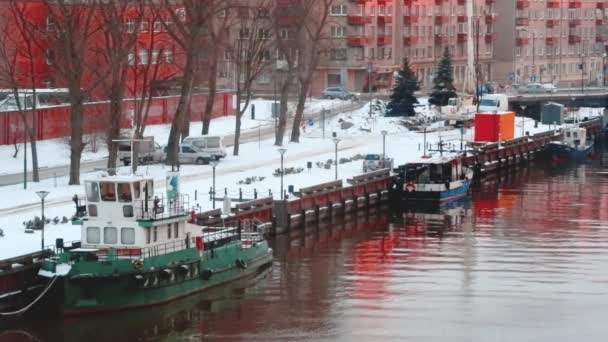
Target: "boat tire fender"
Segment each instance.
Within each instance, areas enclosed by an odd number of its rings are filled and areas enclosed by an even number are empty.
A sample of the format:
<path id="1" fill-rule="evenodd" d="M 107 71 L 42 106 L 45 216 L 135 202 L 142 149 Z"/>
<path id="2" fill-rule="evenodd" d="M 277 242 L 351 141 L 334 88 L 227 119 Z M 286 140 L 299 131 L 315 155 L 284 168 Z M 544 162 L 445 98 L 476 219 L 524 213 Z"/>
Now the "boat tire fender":
<path id="1" fill-rule="evenodd" d="M 138 270 L 141 270 L 144 266 L 143 260 L 139 259 L 135 260 L 134 259 L 132 263 L 134 268 Z"/>
<path id="2" fill-rule="evenodd" d="M 408 182 L 405 187 L 405 188 L 407 192 L 412 192 L 416 191 L 416 185 L 413 183 L 412 182 Z"/>
<path id="3" fill-rule="evenodd" d="M 242 269 L 246 269 L 247 267 L 248 266 L 246 261 L 242 259 L 238 258 L 235 263 L 237 267 L 241 268 Z"/>
<path id="4" fill-rule="evenodd" d="M 205 269 L 200 272 L 201 278 L 204 280 L 208 280 L 212 277 L 213 271 L 210 269 Z"/>

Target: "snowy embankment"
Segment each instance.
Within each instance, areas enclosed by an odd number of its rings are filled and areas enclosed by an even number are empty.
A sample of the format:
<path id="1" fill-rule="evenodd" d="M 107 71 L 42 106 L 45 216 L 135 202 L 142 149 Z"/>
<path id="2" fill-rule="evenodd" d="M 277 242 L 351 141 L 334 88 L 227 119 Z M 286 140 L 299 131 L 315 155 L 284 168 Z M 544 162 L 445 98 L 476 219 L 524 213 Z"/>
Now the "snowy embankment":
<path id="1" fill-rule="evenodd" d="M 334 180 L 334 165 L 328 169 L 317 166 L 334 158 L 335 148 L 331 133 L 335 131 L 340 140 L 338 147 L 338 158 L 350 158 L 358 154 L 382 153 L 383 141 L 381 131 L 386 130 L 386 155 L 395 159 L 396 166 L 415 159 L 421 155 L 423 134 L 407 130 L 401 123 L 401 118 L 387 118 L 374 114 L 369 117 L 369 105 L 359 110 L 338 115 L 325 123 L 325 140 L 319 121 L 306 128 L 300 143 L 290 143 L 286 145 L 284 168 L 303 168 L 301 173 L 284 176 L 285 189 L 292 184 L 296 189 Z M 0 237 L 0 259 L 34 251 L 40 248 L 40 231 L 25 235 L 22 223 L 40 214 L 40 201 L 34 191 L 45 189 L 51 192 L 47 199 L 46 214 L 48 218 L 70 216 L 75 212 L 71 198 L 75 193 L 82 197 L 83 186 L 64 186 L 68 179 L 60 178 L 57 187 L 53 187 L 53 180 L 46 180 L 38 184 L 31 184 L 27 191 L 19 185 L 0 188 L 0 228 L 4 230 L 4 237 Z M 224 188 L 228 188 L 230 197 L 237 197 L 238 189 L 242 189 L 244 197 L 251 197 L 255 188 L 261 198 L 271 191 L 277 199 L 280 195 L 280 178 L 272 175 L 280 166 L 280 155 L 274 145 L 274 138 L 241 145 L 241 156 L 235 157 L 230 155 L 216 167 L 216 191 L 221 194 Z M 190 206 L 206 210 L 212 207 L 208 193 L 212 185 L 212 170 L 210 166 L 183 165 L 181 171 L 181 191 L 189 196 Z M 60 237 L 67 241 L 77 240 L 81 237 L 79 227 L 68 224 L 51 224 L 45 231 L 45 243 L 51 244 Z M 427 142 L 436 147 L 440 140 L 458 146 L 461 138 L 461 130 L 444 130 L 427 134 Z M 139 174 L 153 176 L 157 181 L 157 191 L 164 191 L 164 177 L 170 168 L 164 165 L 150 165 L 140 168 Z M 344 180 L 361 173 L 362 162 L 359 160 L 338 165 L 339 178 Z M 531 134 L 551 129 L 542 125 L 534 129 L 533 120 L 527 119 L 523 128 Z M 464 131 L 464 141 L 471 141 L 474 133 L 471 129 Z M 521 120 L 517 117 L 516 136 L 520 135 Z M 264 178 L 249 184 L 242 184 L 248 178 Z M 119 173 L 128 174 L 128 168 L 122 168 Z M 94 172 L 83 178 L 98 177 Z M 156 127 L 156 129 L 169 131 L 167 127 Z M 307 162 L 312 162 L 312 169 L 307 169 Z M 261 112 L 256 104 L 256 115 Z M 218 202 L 216 207 L 221 207 L 222 203 Z"/>

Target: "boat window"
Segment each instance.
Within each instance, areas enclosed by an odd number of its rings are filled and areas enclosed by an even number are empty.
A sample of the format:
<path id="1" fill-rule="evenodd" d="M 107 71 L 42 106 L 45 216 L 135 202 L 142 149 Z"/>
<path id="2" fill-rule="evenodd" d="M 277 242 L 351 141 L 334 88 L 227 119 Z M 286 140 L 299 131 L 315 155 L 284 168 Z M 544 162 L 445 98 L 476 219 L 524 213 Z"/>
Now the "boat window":
<path id="1" fill-rule="evenodd" d="M 158 229 L 159 228 L 155 227 L 153 229 L 153 242 L 157 242 L 158 234 Z"/>
<path id="2" fill-rule="evenodd" d="M 134 193 L 133 193 L 135 200 L 140 199 L 140 184 L 139 182 L 135 182 L 134 184 L 133 182 L 133 189 Z"/>
<path id="3" fill-rule="evenodd" d="M 100 242 L 100 228 L 98 227 L 87 227 L 86 234 L 86 239 L 87 243 L 92 244 L 99 244 Z"/>
<path id="4" fill-rule="evenodd" d="M 135 230 L 136 229 L 132 228 L 123 227 L 122 229 L 121 227 L 121 244 L 126 245 L 131 245 L 135 244 Z"/>
<path id="5" fill-rule="evenodd" d="M 129 218 L 134 216 L 134 212 L 133 207 L 132 205 L 127 205 L 123 206 L 123 217 Z"/>
<path id="6" fill-rule="evenodd" d="M 88 215 L 92 217 L 96 217 L 98 215 L 97 210 L 97 206 L 92 204 L 89 204 L 88 207 Z"/>
<path id="7" fill-rule="evenodd" d="M 99 188 L 97 182 L 85 182 L 85 190 L 87 197 L 87 201 L 90 202 L 99 202 Z"/>
<path id="8" fill-rule="evenodd" d="M 174 223 L 174 236 L 175 238 L 179 238 L 179 223 Z"/>
<path id="9" fill-rule="evenodd" d="M 118 235 L 117 228 L 115 227 L 104 227 L 104 244 L 117 244 L 118 242 Z"/>
<path id="10" fill-rule="evenodd" d="M 574 132 L 572 133 L 573 137 L 574 138 L 578 138 L 578 132 Z"/>
<path id="11" fill-rule="evenodd" d="M 168 224 L 167 227 L 167 238 L 170 239 L 171 239 L 172 233 L 172 229 L 171 224 Z"/>
<path id="12" fill-rule="evenodd" d="M 116 194 L 115 183 L 109 182 L 100 182 L 101 193 L 101 197 L 103 201 L 116 201 Z"/>
<path id="13" fill-rule="evenodd" d="M 130 183 L 118 183 L 117 186 L 118 190 L 119 200 L 121 202 L 132 202 L 131 185 Z"/>
<path id="14" fill-rule="evenodd" d="M 151 230 L 149 229 L 144 230 L 146 231 L 146 244 L 150 244 L 151 242 Z"/>
<path id="15" fill-rule="evenodd" d="M 153 182 L 151 181 L 147 181 L 143 189 L 144 193 L 147 193 L 147 197 L 148 199 L 152 199 L 154 196 L 154 191 Z"/>
<path id="16" fill-rule="evenodd" d="M 568 138 L 572 137 L 571 136 L 570 132 L 566 132 L 566 137 Z"/>

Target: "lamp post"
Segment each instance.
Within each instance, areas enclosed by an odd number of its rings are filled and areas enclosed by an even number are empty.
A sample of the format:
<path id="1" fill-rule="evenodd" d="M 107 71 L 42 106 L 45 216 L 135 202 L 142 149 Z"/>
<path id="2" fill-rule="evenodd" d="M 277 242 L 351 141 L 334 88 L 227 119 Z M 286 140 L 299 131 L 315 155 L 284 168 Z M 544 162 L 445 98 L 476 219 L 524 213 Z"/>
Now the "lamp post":
<path id="1" fill-rule="evenodd" d="M 581 54 L 581 62 L 580 66 L 581 72 L 581 92 L 584 93 L 584 76 L 585 58 L 585 54 Z"/>
<path id="2" fill-rule="evenodd" d="M 522 109 L 522 115 L 521 113 L 522 119 L 522 131 L 521 135 L 522 137 L 525 136 L 525 126 L 524 128 L 525 120 L 525 111 L 527 107 L 527 105 L 522 105 L 520 106 Z"/>
<path id="3" fill-rule="evenodd" d="M 341 140 L 342 139 L 336 138 L 334 138 L 333 141 L 335 145 L 335 180 L 338 180 L 338 145 Z"/>
<path id="4" fill-rule="evenodd" d="M 367 71 L 368 81 L 368 93 L 370 98 L 369 99 L 369 116 L 371 119 L 372 115 L 372 90 L 371 79 L 371 75 L 373 71 L 373 65 L 371 61 L 372 60 L 368 61 Z"/>
<path id="5" fill-rule="evenodd" d="M 606 57 L 608 57 L 608 55 L 605 51 L 602 56 L 602 86 L 605 87 L 606 85 Z"/>
<path id="6" fill-rule="evenodd" d="M 45 222 L 44 209 L 45 199 L 49 193 L 48 191 L 37 191 L 36 194 L 40 197 L 41 201 L 41 212 L 42 210 L 41 217 L 42 224 L 41 235 L 41 249 L 43 252 L 44 248 L 44 234 Z"/>
<path id="7" fill-rule="evenodd" d="M 284 184 L 283 180 L 284 172 L 284 166 L 283 168 L 284 162 L 284 155 L 287 150 L 286 148 L 279 148 L 278 150 L 279 154 L 280 152 L 281 158 L 280 177 L 281 181 L 280 189 L 281 193 L 281 200 L 284 200 Z"/>
<path id="8" fill-rule="evenodd" d="M 385 130 L 381 131 L 381 132 L 383 139 L 383 146 L 382 161 L 383 169 L 385 166 L 385 162 L 386 158 L 385 153 L 385 145 L 386 135 L 389 133 Z"/>
<path id="9" fill-rule="evenodd" d="M 210 163 L 212 167 L 212 208 L 215 209 L 216 191 L 216 168 L 219 163 L 219 161 L 215 160 L 210 161 Z"/>
<path id="10" fill-rule="evenodd" d="M 535 83 L 536 81 L 536 73 L 535 54 L 535 41 L 536 36 L 534 31 L 530 31 L 526 29 L 522 29 L 520 30 L 529 33 L 532 37 L 532 73 L 534 80 Z"/>

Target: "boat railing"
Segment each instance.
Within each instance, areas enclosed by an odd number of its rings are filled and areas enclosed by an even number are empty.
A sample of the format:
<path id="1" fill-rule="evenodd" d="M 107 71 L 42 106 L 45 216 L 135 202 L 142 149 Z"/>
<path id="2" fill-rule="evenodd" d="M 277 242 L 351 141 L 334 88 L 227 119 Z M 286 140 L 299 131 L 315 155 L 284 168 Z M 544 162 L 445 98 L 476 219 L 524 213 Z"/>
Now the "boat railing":
<path id="1" fill-rule="evenodd" d="M 190 247 L 188 241 L 185 239 L 179 239 L 181 240 L 176 240 L 168 242 L 163 244 L 147 247 L 141 249 L 141 258 L 145 259 L 150 257 L 162 255 L 179 251 L 186 249 Z"/>
<path id="2" fill-rule="evenodd" d="M 187 215 L 189 206 L 189 197 L 186 195 L 179 195 L 174 198 L 168 198 L 163 194 L 157 194 L 146 200 L 139 200 L 135 202 L 136 219 L 141 220 L 160 220 L 173 217 Z"/>

